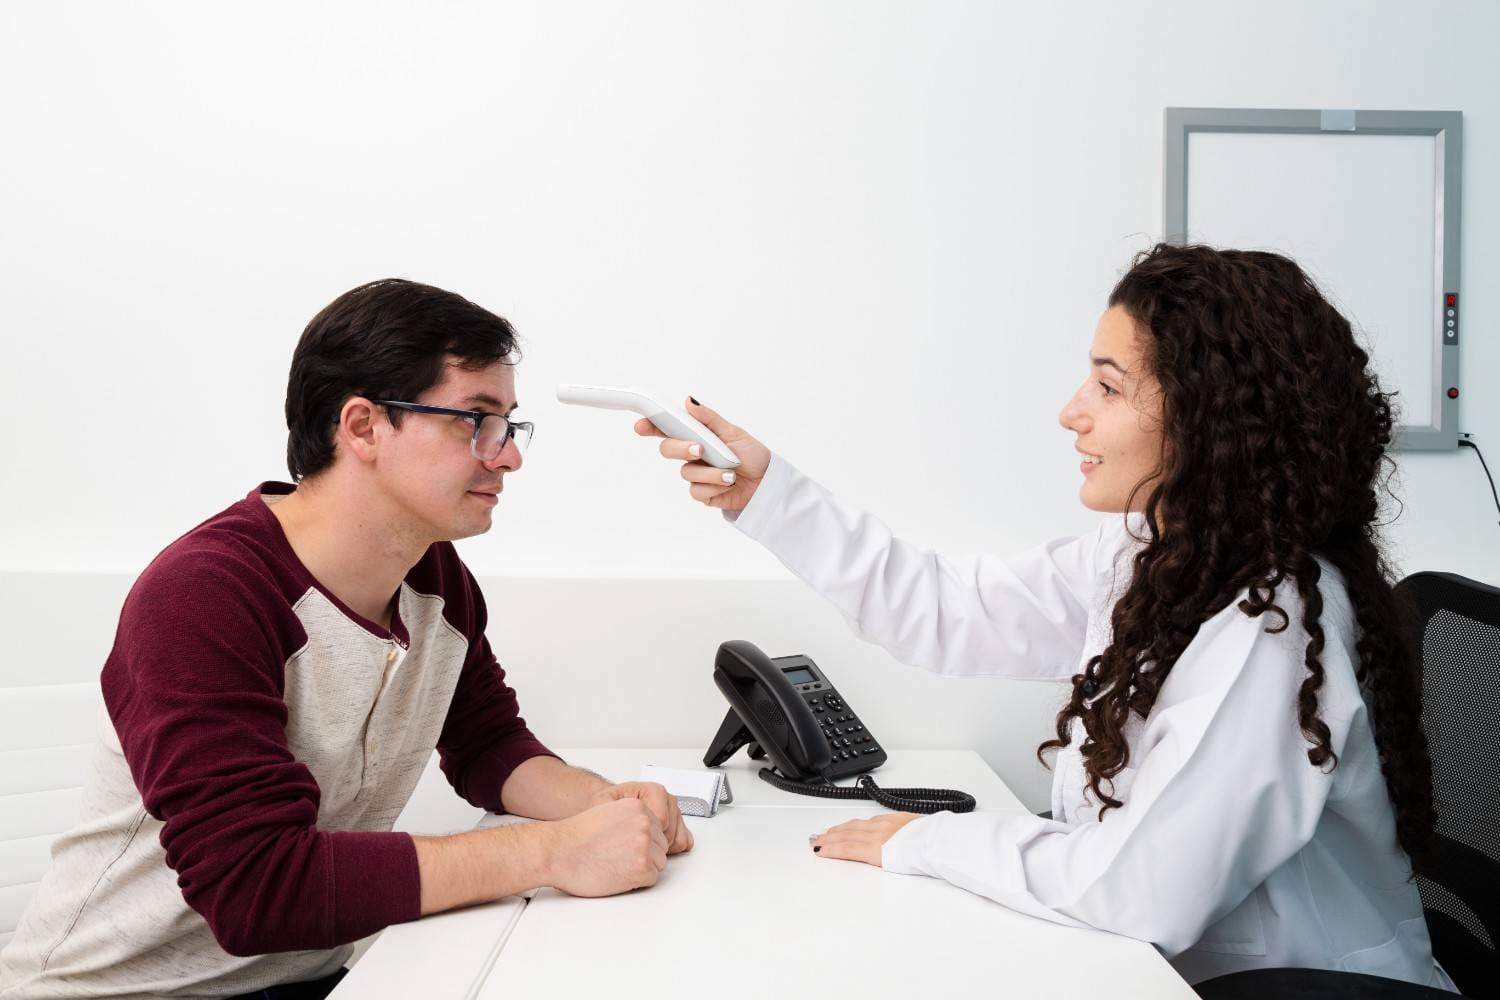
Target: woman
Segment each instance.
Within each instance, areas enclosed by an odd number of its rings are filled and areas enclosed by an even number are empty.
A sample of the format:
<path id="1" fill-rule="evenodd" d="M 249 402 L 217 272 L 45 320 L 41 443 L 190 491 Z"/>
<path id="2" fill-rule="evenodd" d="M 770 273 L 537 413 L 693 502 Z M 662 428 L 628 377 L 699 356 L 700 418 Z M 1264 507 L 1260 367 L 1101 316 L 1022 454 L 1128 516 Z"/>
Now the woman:
<path id="1" fill-rule="evenodd" d="M 837 825 L 814 842 L 819 855 L 940 878 L 1041 918 L 1116 932 L 1155 943 L 1190 983 L 1257 966 L 1344 969 L 1454 989 L 1434 960 L 1411 867 L 1433 826 L 1430 771 L 1406 632 L 1378 538 L 1378 487 L 1392 428 L 1391 398 L 1381 390 L 1348 324 L 1293 262 L 1275 254 L 1160 245 L 1140 256 L 1114 289 L 1094 336 L 1087 379 L 1059 415 L 1083 456 L 1080 499 L 1091 510 L 1119 514 L 1080 538 L 1054 541 L 1012 559 L 981 558 L 968 576 L 934 554 L 894 538 L 876 518 L 847 509 L 743 430 L 691 399 L 688 408 L 742 459 L 733 476 L 702 463 L 688 442 L 663 440 L 661 454 L 683 464 L 693 499 L 720 510 L 839 608 L 857 630 L 904 661 L 943 675 L 1071 679 L 1071 693 L 1040 753 L 1056 750 L 1051 816 L 889 814 Z M 647 420 L 636 433 L 662 436 Z"/>

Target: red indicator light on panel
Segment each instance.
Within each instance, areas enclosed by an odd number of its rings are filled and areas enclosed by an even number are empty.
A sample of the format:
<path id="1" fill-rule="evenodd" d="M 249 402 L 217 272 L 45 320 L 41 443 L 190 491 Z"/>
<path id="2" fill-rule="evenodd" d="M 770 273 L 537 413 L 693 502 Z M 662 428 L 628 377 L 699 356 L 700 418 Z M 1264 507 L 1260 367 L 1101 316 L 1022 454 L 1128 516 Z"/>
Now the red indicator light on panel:
<path id="1" fill-rule="evenodd" d="M 1447 391 L 1448 398 L 1455 399 L 1459 397 L 1459 390 L 1455 387 L 1450 387 Z"/>
<path id="2" fill-rule="evenodd" d="M 1456 306 L 1457 301 L 1457 297 L 1456 293 L 1447 293 L 1445 297 L 1446 305 L 1450 307 Z"/>

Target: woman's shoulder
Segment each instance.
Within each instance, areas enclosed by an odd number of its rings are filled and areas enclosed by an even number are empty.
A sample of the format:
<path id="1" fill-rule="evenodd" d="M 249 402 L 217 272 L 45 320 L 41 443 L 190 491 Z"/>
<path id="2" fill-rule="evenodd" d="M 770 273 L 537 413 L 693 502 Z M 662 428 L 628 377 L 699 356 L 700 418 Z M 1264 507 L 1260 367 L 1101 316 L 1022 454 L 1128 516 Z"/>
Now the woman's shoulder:
<path id="1" fill-rule="evenodd" d="M 1325 650 L 1337 646 L 1346 646 L 1351 652 L 1356 638 L 1356 622 L 1345 576 L 1332 562 L 1321 556 L 1314 556 L 1318 576 L 1314 585 L 1321 605 L 1316 620 L 1323 633 Z M 1307 607 L 1298 573 L 1286 572 L 1276 587 L 1271 602 L 1285 614 L 1286 626 L 1283 634 L 1288 634 L 1304 645 L 1310 637 L 1305 621 Z M 1240 592 L 1230 606 L 1241 615 L 1265 621 L 1268 627 L 1282 624 L 1282 615 L 1271 611 L 1258 617 L 1242 609 L 1242 605 L 1250 596 L 1250 587 Z"/>
<path id="2" fill-rule="evenodd" d="M 1294 579 L 1282 579 L 1270 602 L 1278 609 L 1255 614 L 1240 606 L 1250 594 L 1248 588 L 1201 622 L 1161 688 L 1150 714 L 1159 726 L 1167 720 L 1197 719 L 1203 727 L 1220 714 L 1216 707 L 1233 698 L 1237 707 L 1235 718 L 1245 712 L 1295 719 L 1286 715 L 1308 674 L 1307 655 L 1311 636 L 1304 619 L 1305 605 Z M 1332 566 L 1321 562 L 1317 586 L 1324 603 L 1318 618 L 1324 641 L 1318 657 L 1324 678 L 1318 692 L 1319 714 L 1335 731 L 1344 731 L 1365 707 L 1356 676 L 1357 657 L 1354 634 L 1349 629 L 1348 599 L 1342 576 Z"/>
<path id="3" fill-rule="evenodd" d="M 1319 695 L 1322 704 L 1345 703 L 1352 710 L 1362 703 L 1357 677 L 1358 654 L 1356 621 L 1344 576 L 1332 562 L 1316 556 L 1318 571 L 1316 590 L 1321 605 L 1314 623 L 1323 635 L 1319 659 L 1325 679 Z M 1235 619 L 1238 628 L 1255 630 L 1255 642 L 1281 648 L 1289 671 L 1299 685 L 1307 670 L 1306 655 L 1313 635 L 1306 618 L 1308 607 L 1296 574 L 1286 574 L 1276 587 L 1270 602 L 1274 607 L 1256 615 L 1248 601 L 1250 589 L 1242 590 L 1219 615 Z"/>
<path id="4" fill-rule="evenodd" d="M 1199 645 L 1223 641 L 1237 634 L 1249 642 L 1259 638 L 1285 647 L 1288 655 L 1300 669 L 1311 634 L 1305 621 L 1306 606 L 1296 574 L 1287 573 L 1279 580 L 1270 603 L 1277 609 L 1254 613 L 1249 586 L 1242 589 L 1199 626 Z M 1323 632 L 1323 661 L 1326 673 L 1347 674 L 1352 694 L 1357 692 L 1354 687 L 1354 668 L 1357 663 L 1357 623 L 1344 574 L 1323 556 L 1314 556 L 1318 572 L 1316 587 L 1321 606 L 1316 622 Z M 1134 572 L 1134 558 L 1150 542 L 1150 529 L 1143 514 L 1133 512 L 1102 517 L 1090 536 L 1094 552 L 1093 564 L 1103 593 L 1113 601 L 1125 593 Z"/>

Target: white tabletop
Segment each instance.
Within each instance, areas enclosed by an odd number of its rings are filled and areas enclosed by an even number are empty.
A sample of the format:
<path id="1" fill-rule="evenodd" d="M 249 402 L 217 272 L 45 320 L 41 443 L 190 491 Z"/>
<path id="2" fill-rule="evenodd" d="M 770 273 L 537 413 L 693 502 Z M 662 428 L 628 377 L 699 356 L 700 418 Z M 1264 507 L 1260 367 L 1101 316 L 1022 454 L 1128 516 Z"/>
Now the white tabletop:
<path id="1" fill-rule="evenodd" d="M 952 787 L 974 794 L 981 808 L 1020 813 L 1026 809 L 978 754 L 971 751 L 905 751 L 890 751 L 890 761 L 870 774 L 881 787 Z M 720 769 L 728 775 L 736 806 L 827 809 L 840 808 L 860 810 L 870 815 L 883 809 L 869 800 L 829 799 L 795 794 L 778 789 L 756 776 L 769 761 L 751 761 L 743 750 Z M 685 769 L 703 769 L 703 751 L 679 748 L 634 750 L 584 749 L 557 751 L 570 764 L 591 769 L 616 782 L 638 779 L 641 766 L 648 764 Z M 841 781 L 842 785 L 852 785 L 854 781 Z"/>
<path id="2" fill-rule="evenodd" d="M 1097 998 L 1102 989 L 1112 997 L 1191 1000 L 1196 996 L 1153 947 L 1138 941 L 1096 931 L 1068 928 L 1024 915 L 935 879 L 893 875 L 867 865 L 820 859 L 810 851 L 806 837 L 854 816 L 883 811 L 872 801 L 815 799 L 780 791 L 755 777 L 759 765 L 740 755 L 728 766 L 735 799 L 712 818 L 688 817 L 696 841 L 694 851 L 671 858 L 660 882 L 650 889 L 604 899 L 579 899 L 551 890 L 389 928 L 348 975 L 334 998 L 431 997 L 498 998 L 572 996 L 660 998 L 699 995 L 763 998 L 773 991 L 790 996 L 916 997 L 993 995 Z M 874 774 L 880 784 L 956 787 L 975 795 L 981 810 L 1016 812 L 1024 809 L 994 773 L 971 751 L 891 751 L 891 763 Z M 701 768 L 701 750 L 559 750 L 564 759 L 617 780 L 634 780 L 643 764 Z"/>

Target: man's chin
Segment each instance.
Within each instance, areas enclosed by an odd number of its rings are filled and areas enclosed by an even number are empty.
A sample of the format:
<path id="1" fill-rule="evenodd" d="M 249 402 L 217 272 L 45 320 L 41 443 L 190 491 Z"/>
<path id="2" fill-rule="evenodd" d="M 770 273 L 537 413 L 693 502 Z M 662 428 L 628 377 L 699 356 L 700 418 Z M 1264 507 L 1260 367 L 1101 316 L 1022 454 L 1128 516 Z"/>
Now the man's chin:
<path id="1" fill-rule="evenodd" d="M 493 513 L 498 501 L 498 496 L 490 494 L 481 494 L 471 491 L 465 494 L 461 509 L 456 513 L 452 523 L 454 532 L 450 540 L 476 536 L 488 532 L 493 524 Z"/>
<path id="2" fill-rule="evenodd" d="M 466 518 L 460 523 L 455 525 L 455 533 L 447 540 L 454 541 L 484 534 L 492 529 L 492 515 L 487 511 L 480 520 L 473 518 Z"/>

